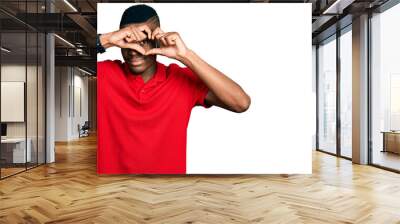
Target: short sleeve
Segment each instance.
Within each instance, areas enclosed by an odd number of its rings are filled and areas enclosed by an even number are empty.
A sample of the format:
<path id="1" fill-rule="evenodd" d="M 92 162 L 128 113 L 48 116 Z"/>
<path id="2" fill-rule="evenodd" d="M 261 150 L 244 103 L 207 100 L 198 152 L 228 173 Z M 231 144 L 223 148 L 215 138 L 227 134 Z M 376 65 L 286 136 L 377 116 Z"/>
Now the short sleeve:
<path id="1" fill-rule="evenodd" d="M 209 105 L 205 103 L 205 100 L 209 90 L 208 88 L 198 76 L 192 72 L 189 68 L 185 67 L 186 68 L 181 68 L 181 72 L 184 73 L 184 74 L 188 81 L 188 83 L 190 90 L 191 95 L 193 104 L 193 106 L 200 105 L 206 108 L 209 108 L 213 105 Z"/>
<path id="2" fill-rule="evenodd" d="M 106 73 L 112 68 L 116 66 L 120 66 L 121 64 L 122 63 L 118 60 L 107 60 L 103 61 L 98 61 L 97 64 L 97 76 L 99 77 L 103 77 L 105 73 Z"/>

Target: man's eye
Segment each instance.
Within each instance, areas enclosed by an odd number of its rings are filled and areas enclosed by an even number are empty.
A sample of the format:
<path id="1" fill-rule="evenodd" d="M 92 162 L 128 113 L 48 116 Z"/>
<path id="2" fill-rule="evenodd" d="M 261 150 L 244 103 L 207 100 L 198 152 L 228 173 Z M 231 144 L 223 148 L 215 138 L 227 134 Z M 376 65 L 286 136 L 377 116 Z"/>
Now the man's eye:
<path id="1" fill-rule="evenodd" d="M 144 41 L 140 41 L 139 44 L 143 46 L 144 45 L 148 45 L 152 42 L 149 40 L 142 40 Z"/>

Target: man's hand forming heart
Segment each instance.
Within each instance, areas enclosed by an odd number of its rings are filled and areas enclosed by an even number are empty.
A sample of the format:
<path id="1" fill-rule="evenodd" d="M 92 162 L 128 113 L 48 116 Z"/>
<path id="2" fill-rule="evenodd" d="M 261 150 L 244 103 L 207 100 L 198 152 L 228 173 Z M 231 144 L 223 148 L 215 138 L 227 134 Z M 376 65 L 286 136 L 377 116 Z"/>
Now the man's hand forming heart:
<path id="1" fill-rule="evenodd" d="M 156 54 L 161 55 L 178 60 L 182 60 L 186 55 L 188 51 L 188 49 L 184 43 L 180 36 L 177 32 L 163 32 L 158 26 L 151 34 L 151 39 L 159 42 L 161 46 L 158 47 L 160 48 L 155 48 L 151 49 L 144 53 L 147 55 L 152 55 Z"/>
<path id="2" fill-rule="evenodd" d="M 143 40 L 151 38 L 151 32 L 150 28 L 146 25 L 130 25 L 114 32 L 109 33 L 101 35 L 100 39 L 103 46 L 106 48 L 114 46 L 121 48 L 127 48 L 135 50 L 142 54 L 146 54 L 146 50 L 139 44 Z"/>
<path id="3" fill-rule="evenodd" d="M 131 25 L 117 31 L 101 35 L 101 41 L 102 45 L 106 48 L 114 46 L 121 48 L 127 48 L 132 49 L 144 55 L 162 55 L 174 59 L 181 61 L 185 58 L 186 55 L 189 50 L 186 46 L 177 32 L 164 32 L 158 27 L 152 31 L 147 25 Z M 146 42 L 146 40 L 153 40 L 158 42 L 159 46 L 155 48 L 144 47 L 143 42 Z"/>

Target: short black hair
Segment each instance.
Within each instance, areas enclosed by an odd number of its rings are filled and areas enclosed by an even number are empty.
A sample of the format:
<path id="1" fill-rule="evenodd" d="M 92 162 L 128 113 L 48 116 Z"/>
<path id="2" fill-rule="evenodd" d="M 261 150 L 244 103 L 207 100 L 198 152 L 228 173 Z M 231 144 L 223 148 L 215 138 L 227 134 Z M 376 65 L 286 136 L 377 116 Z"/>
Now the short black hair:
<path id="1" fill-rule="evenodd" d="M 158 25 L 159 23 L 159 18 L 156 11 L 151 7 L 143 4 L 142 4 L 131 6 L 125 10 L 122 16 L 120 23 L 120 28 L 128 24 L 145 22 L 151 18 L 156 17 Z"/>

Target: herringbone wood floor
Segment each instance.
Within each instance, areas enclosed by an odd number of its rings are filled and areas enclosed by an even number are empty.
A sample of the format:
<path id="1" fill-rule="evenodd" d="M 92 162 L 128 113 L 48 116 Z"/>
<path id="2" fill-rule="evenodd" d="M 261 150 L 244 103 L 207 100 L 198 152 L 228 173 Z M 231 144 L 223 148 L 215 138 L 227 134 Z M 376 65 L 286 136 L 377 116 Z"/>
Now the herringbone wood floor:
<path id="1" fill-rule="evenodd" d="M 348 161 L 318 152 L 313 152 L 313 175 L 234 175 L 216 176 L 206 175 L 184 176 L 97 176 L 96 171 L 96 138 L 91 137 L 66 144 L 56 144 L 56 163 L 40 167 L 4 180 L 0 181 L 0 223 L 374 223 L 400 223 L 400 175 L 372 167 L 355 165 Z"/>

